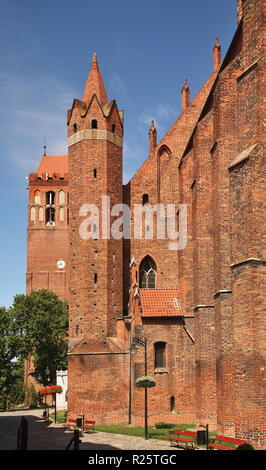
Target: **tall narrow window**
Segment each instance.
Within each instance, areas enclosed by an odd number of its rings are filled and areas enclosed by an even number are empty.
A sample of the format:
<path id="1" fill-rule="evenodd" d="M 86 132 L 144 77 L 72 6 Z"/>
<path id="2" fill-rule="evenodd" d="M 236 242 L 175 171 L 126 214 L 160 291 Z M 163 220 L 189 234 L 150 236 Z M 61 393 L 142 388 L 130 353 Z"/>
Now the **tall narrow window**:
<path id="1" fill-rule="evenodd" d="M 34 194 L 34 200 L 35 204 L 41 204 L 41 194 L 39 190 L 36 190 Z"/>
<path id="2" fill-rule="evenodd" d="M 97 120 L 93 119 L 91 123 L 91 125 L 92 129 L 97 129 L 98 125 Z"/>
<path id="3" fill-rule="evenodd" d="M 154 344 L 155 362 L 155 368 L 165 368 L 165 351 L 166 343 L 164 342 L 158 342 Z"/>
<path id="4" fill-rule="evenodd" d="M 142 205 L 144 205 L 148 203 L 149 202 L 149 198 L 148 194 L 143 194 L 142 199 Z"/>
<path id="5" fill-rule="evenodd" d="M 156 285 L 156 266 L 153 260 L 150 256 L 146 256 L 142 261 L 140 265 L 139 272 L 139 284 L 140 288 L 154 289 Z"/>
<path id="6" fill-rule="evenodd" d="M 97 169 L 94 169 L 94 179 L 98 178 L 97 177 Z"/>
<path id="7" fill-rule="evenodd" d="M 52 191 L 48 191 L 46 194 L 46 205 L 54 205 L 55 201 L 55 193 Z"/>
<path id="8" fill-rule="evenodd" d="M 175 410 L 175 397 L 173 396 L 171 396 L 170 401 L 170 411 L 172 414 Z"/>
<path id="9" fill-rule="evenodd" d="M 112 124 L 112 132 L 114 133 L 116 128 L 115 124 Z"/>
<path id="10" fill-rule="evenodd" d="M 94 284 L 96 288 L 97 286 L 97 273 L 94 273 Z"/>
<path id="11" fill-rule="evenodd" d="M 55 209 L 50 207 L 46 209 L 46 225 L 55 225 Z"/>
<path id="12" fill-rule="evenodd" d="M 59 219 L 60 221 L 64 221 L 64 207 L 60 207 L 59 210 Z"/>
<path id="13" fill-rule="evenodd" d="M 62 190 L 60 190 L 58 196 L 58 200 L 59 204 L 64 204 L 65 202 L 65 192 Z"/>
<path id="14" fill-rule="evenodd" d="M 35 207 L 31 207 L 30 212 L 30 219 L 31 221 L 35 221 L 36 217 L 36 214 Z"/>
<path id="15" fill-rule="evenodd" d="M 43 207 L 40 207 L 39 210 L 39 221 L 43 221 L 44 219 L 44 212 Z"/>

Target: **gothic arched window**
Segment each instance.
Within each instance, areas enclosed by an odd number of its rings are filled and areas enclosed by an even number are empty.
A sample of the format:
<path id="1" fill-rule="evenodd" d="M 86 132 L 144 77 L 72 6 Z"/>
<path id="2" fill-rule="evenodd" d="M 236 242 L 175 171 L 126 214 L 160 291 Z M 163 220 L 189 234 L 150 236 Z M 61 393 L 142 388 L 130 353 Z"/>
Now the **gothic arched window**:
<path id="1" fill-rule="evenodd" d="M 50 207 L 46 209 L 46 225 L 55 225 L 55 209 Z"/>
<path id="2" fill-rule="evenodd" d="M 39 221 L 43 221 L 44 219 L 44 212 L 43 207 L 40 207 L 39 210 Z"/>
<path id="3" fill-rule="evenodd" d="M 65 192 L 62 190 L 60 190 L 58 194 L 58 200 L 59 204 L 64 204 L 65 202 Z"/>
<path id="4" fill-rule="evenodd" d="M 36 190 L 34 193 L 34 200 L 35 204 L 41 204 L 41 194 L 39 190 Z"/>
<path id="5" fill-rule="evenodd" d="M 31 221 L 35 221 L 36 219 L 36 212 L 35 207 L 31 207 L 30 212 L 30 219 Z"/>
<path id="6" fill-rule="evenodd" d="M 55 195 L 54 191 L 48 191 L 46 194 L 46 205 L 54 205 L 55 201 Z"/>
<path id="7" fill-rule="evenodd" d="M 150 256 L 146 256 L 142 261 L 140 265 L 139 272 L 139 284 L 140 288 L 154 289 L 156 286 L 156 266 L 153 260 Z"/>

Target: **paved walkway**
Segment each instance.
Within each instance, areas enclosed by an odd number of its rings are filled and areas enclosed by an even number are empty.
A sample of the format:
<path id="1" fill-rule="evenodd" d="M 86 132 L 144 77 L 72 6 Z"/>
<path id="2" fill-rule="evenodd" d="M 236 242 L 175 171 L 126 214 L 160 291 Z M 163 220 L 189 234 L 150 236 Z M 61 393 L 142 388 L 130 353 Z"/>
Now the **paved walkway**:
<path id="1" fill-rule="evenodd" d="M 43 410 L 27 410 L 23 411 L 9 412 L 0 413 L 0 450 L 15 450 L 17 445 L 17 430 L 20 424 L 22 415 L 28 420 L 28 450 L 64 450 L 73 436 L 73 431 L 66 430 L 62 424 L 49 423 L 40 418 Z M 80 437 L 81 441 L 80 450 L 163 450 L 174 451 L 182 449 L 170 447 L 169 441 L 163 441 L 155 439 L 144 440 L 144 438 L 125 435 L 120 435 L 101 432 L 97 432 L 93 433 L 82 433 Z"/>

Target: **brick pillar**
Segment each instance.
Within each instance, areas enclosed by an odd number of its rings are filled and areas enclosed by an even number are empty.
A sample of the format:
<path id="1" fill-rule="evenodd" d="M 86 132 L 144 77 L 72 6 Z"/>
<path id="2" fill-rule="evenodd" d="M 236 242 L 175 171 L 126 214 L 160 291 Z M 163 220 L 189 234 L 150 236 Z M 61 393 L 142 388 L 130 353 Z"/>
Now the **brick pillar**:
<path id="1" fill-rule="evenodd" d="M 208 424 L 211 429 L 216 430 L 216 385 L 215 358 L 213 352 L 215 349 L 215 322 L 214 307 L 210 306 L 198 306 L 194 308 L 195 314 L 195 349 L 196 381 L 196 415 L 197 425 L 204 424 Z"/>
<path id="2" fill-rule="evenodd" d="M 213 68 L 215 72 L 221 64 L 221 47 L 218 40 L 218 37 L 216 37 L 216 41 L 213 50 Z"/>
<path id="3" fill-rule="evenodd" d="M 243 13 L 243 0 L 237 0 L 237 23 L 239 24 L 242 19 Z"/>
<path id="4" fill-rule="evenodd" d="M 190 97 L 190 92 L 189 87 L 187 83 L 187 79 L 185 78 L 181 93 L 182 97 L 182 112 L 184 112 L 188 106 L 189 105 Z"/>
<path id="5" fill-rule="evenodd" d="M 237 148 L 236 135 L 237 120 L 235 118 L 235 107 L 237 98 L 235 77 L 238 71 L 234 63 L 220 74 L 214 95 L 214 144 L 211 150 L 212 158 L 212 182 L 214 190 L 212 200 L 213 230 L 213 247 L 214 287 L 213 291 L 215 310 L 216 339 L 217 401 L 217 432 L 225 434 L 229 436 L 234 434 L 234 420 L 233 416 L 234 388 L 232 381 L 233 371 L 232 352 L 233 332 L 230 326 L 232 312 L 231 301 L 232 284 L 231 283 L 230 250 L 231 211 L 230 198 L 230 187 L 228 169 L 228 164 L 235 154 Z"/>
<path id="6" fill-rule="evenodd" d="M 234 403 L 235 415 L 235 430 L 236 436 L 248 440 L 258 449 L 265 449 L 266 444 L 265 421 L 265 351 L 265 334 L 263 326 L 265 323 L 266 261 L 263 257 L 263 235 L 266 231 L 265 222 L 265 203 L 262 196 L 265 192 L 266 171 L 263 162 L 263 145 L 257 144 L 249 147 L 249 152 L 240 153 L 242 160 L 238 155 L 230 166 L 232 212 L 234 216 L 232 220 L 231 265 L 232 272 L 233 332 L 233 346 L 235 397 Z"/>
<path id="7" fill-rule="evenodd" d="M 213 294 L 213 258 L 211 205 L 213 188 L 211 176 L 212 170 L 212 164 L 210 151 L 213 141 L 213 133 L 212 112 L 205 115 L 197 126 L 197 132 L 194 138 L 194 183 L 192 189 L 192 214 L 193 234 L 192 238 L 193 246 L 193 274 L 195 325 L 195 351 L 196 373 L 196 402 L 197 424 L 208 424 L 211 429 L 216 429 L 216 368 L 214 351 L 215 347 L 215 320 Z"/>
<path id="8" fill-rule="evenodd" d="M 242 13 L 242 43 L 241 68 L 237 77 L 237 134 L 238 148 L 228 167 L 230 178 L 231 208 L 232 217 L 231 238 L 232 303 L 233 339 L 234 374 L 235 392 L 234 403 L 236 436 L 247 439 L 258 449 L 265 449 L 266 444 L 265 437 L 265 333 L 263 327 L 265 320 L 265 256 L 264 239 L 266 230 L 265 223 L 265 184 L 266 178 L 264 149 L 265 137 L 265 129 L 263 123 L 265 119 L 265 106 L 263 102 L 265 82 L 265 67 L 263 63 L 264 47 L 264 25 L 266 10 L 265 0 L 242 0 Z"/>
<path id="9" fill-rule="evenodd" d="M 235 433 L 235 425 L 234 402 L 235 393 L 234 386 L 233 361 L 232 362 L 233 346 L 232 344 L 233 340 L 232 307 L 232 292 L 228 289 L 218 291 L 214 296 L 216 332 L 215 338 L 216 340 L 216 369 L 217 391 L 217 432 L 224 435 L 234 437 Z"/>
<path id="10" fill-rule="evenodd" d="M 151 126 L 149 132 L 149 155 L 152 155 L 154 152 L 156 148 L 157 142 L 157 131 L 154 125 L 154 121 L 152 119 Z"/>

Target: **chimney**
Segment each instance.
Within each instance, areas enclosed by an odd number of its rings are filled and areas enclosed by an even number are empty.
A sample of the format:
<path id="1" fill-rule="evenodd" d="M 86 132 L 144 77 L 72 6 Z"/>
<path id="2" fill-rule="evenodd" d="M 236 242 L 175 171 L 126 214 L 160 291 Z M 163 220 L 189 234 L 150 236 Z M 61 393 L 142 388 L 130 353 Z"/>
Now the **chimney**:
<path id="1" fill-rule="evenodd" d="M 157 131 L 154 125 L 154 120 L 151 121 L 151 126 L 149 132 L 149 155 L 153 154 L 157 145 Z"/>
<path id="2" fill-rule="evenodd" d="M 218 37 L 216 37 L 216 41 L 213 50 L 213 66 L 215 72 L 219 67 L 221 63 L 221 47 L 218 40 Z"/>
<path id="3" fill-rule="evenodd" d="M 184 82 L 184 84 L 182 88 L 181 95 L 182 93 L 182 112 L 184 112 L 187 107 L 188 107 L 190 98 L 190 92 L 189 87 L 187 83 L 187 79 L 185 77 Z"/>

